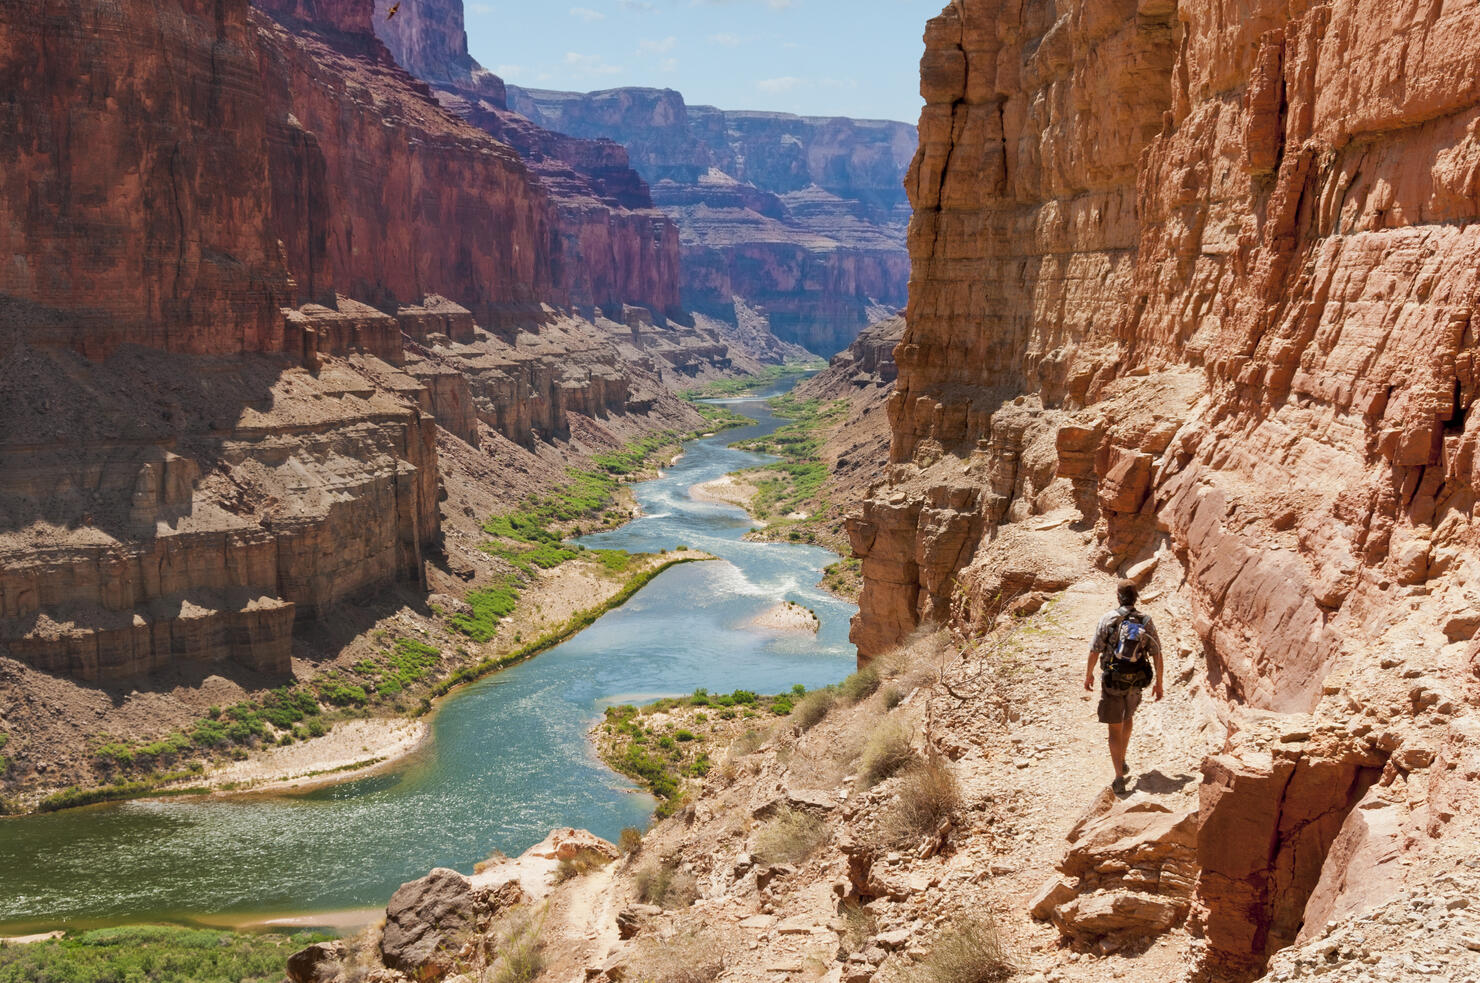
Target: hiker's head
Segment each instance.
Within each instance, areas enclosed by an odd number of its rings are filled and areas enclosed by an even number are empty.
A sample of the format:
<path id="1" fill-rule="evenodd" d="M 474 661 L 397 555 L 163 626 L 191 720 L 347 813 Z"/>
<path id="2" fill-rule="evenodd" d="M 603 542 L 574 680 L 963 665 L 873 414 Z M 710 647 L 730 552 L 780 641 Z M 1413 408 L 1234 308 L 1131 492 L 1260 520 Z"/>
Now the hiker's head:
<path id="1" fill-rule="evenodd" d="M 1124 579 L 1117 584 L 1117 599 L 1120 605 L 1128 607 L 1134 606 L 1138 596 L 1138 589 L 1136 585 L 1132 580 Z"/>

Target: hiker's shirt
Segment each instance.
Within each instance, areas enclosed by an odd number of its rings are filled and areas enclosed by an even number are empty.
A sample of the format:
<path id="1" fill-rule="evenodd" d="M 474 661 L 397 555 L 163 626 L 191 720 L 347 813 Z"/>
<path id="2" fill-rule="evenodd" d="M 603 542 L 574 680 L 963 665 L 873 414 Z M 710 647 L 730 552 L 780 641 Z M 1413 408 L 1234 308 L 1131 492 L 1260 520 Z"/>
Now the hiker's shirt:
<path id="1" fill-rule="evenodd" d="M 1102 672 L 1108 668 L 1110 660 L 1114 654 L 1117 630 L 1120 622 L 1126 615 L 1134 612 L 1144 617 L 1143 627 L 1146 640 L 1145 655 L 1148 662 L 1161 654 L 1161 647 L 1155 626 L 1149 616 L 1132 608 L 1122 606 L 1104 614 L 1099 621 L 1091 643 L 1091 653 L 1099 656 L 1099 664 Z M 1102 687 L 1120 692 L 1118 688 L 1105 685 L 1102 678 Z"/>

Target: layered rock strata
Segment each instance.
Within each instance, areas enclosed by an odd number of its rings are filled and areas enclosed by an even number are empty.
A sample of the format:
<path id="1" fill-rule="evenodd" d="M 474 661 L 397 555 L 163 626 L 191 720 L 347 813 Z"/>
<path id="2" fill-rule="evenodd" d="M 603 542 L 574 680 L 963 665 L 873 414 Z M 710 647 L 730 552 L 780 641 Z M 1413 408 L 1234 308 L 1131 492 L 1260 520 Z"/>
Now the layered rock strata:
<path id="1" fill-rule="evenodd" d="M 827 356 L 842 349 L 865 327 L 904 302 L 909 271 L 903 232 L 910 212 L 899 183 L 914 146 L 914 132 L 906 124 L 884 121 L 799 117 L 776 113 L 724 111 L 707 106 L 690 106 L 673 90 L 625 88 L 584 94 L 507 87 L 511 108 L 543 126 L 582 137 L 613 139 L 629 152 L 632 164 L 652 186 L 653 199 L 682 229 L 683 306 L 736 322 L 745 306 L 765 312 L 776 335 Z"/>
<path id="2" fill-rule="evenodd" d="M 543 295 L 560 306 L 578 306 L 590 314 L 595 307 L 614 315 L 624 303 L 647 307 L 659 317 L 682 316 L 678 288 L 679 241 L 677 227 L 653 206 L 646 184 L 629 166 L 626 151 L 609 140 L 586 140 L 547 130 L 508 110 L 504 82 L 480 66 L 468 53 L 461 0 L 442 0 L 399 8 L 395 17 L 388 16 L 392 0 L 375 0 L 374 29 L 400 65 L 430 85 L 442 107 L 500 143 L 514 149 L 549 195 L 552 209 L 552 271 L 556 293 Z"/>
<path id="3" fill-rule="evenodd" d="M 867 582 L 854 636 L 865 659 L 900 641 L 924 619 L 972 625 L 1002 582 L 979 558 L 992 541 L 1072 501 L 1105 569 L 1144 578 L 1155 563 L 1173 564 L 1207 652 L 1207 675 L 1240 739 L 1206 765 L 1193 925 L 1206 935 L 1208 968 L 1257 974 L 1270 952 L 1396 890 L 1395 855 L 1442 860 L 1468 836 L 1451 802 L 1472 795 L 1454 771 L 1430 772 L 1439 745 L 1464 762 L 1473 755 L 1477 673 L 1475 529 L 1473 330 L 1480 280 L 1474 260 L 1480 228 L 1480 91 L 1463 69 L 1480 50 L 1473 10 L 1443 4 L 1413 15 L 1384 13 L 1359 0 L 1227 12 L 1211 3 L 1020 8 L 969 0 L 951 5 L 926 28 L 920 149 L 910 171 L 912 287 L 891 412 L 893 468 L 851 526 Z M 1297 712 L 1347 736 L 1313 738 Z M 1266 730 L 1249 722 L 1263 712 L 1287 723 Z"/>

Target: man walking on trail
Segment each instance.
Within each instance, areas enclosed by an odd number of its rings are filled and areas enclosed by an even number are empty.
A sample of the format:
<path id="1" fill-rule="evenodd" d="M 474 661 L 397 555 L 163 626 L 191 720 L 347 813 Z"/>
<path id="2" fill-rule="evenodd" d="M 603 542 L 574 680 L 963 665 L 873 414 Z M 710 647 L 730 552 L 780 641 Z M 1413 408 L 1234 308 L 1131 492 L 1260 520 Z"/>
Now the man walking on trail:
<path id="1" fill-rule="evenodd" d="M 1085 680 L 1085 690 L 1092 691 L 1097 663 L 1102 671 L 1102 686 L 1098 709 L 1098 720 L 1108 725 L 1108 743 L 1115 774 L 1113 789 L 1123 793 L 1130 769 L 1126 761 L 1126 752 L 1132 731 L 1133 717 L 1140 702 L 1143 688 L 1154 681 L 1153 693 L 1156 701 L 1163 699 L 1163 666 L 1160 642 L 1150 617 L 1134 608 L 1139 592 L 1133 581 L 1121 580 L 1116 588 L 1119 607 L 1107 613 L 1100 619 L 1091 642 Z"/>

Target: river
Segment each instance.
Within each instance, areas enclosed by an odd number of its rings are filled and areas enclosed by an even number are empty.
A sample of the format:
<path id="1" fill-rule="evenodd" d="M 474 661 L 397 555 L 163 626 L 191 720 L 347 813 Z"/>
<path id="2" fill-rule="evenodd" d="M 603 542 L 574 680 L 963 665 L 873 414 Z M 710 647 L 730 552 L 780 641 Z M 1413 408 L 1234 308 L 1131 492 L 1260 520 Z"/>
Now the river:
<path id="1" fill-rule="evenodd" d="M 721 558 L 669 568 L 630 600 L 575 637 L 536 658 L 461 689 L 438 705 L 430 747 L 394 771 L 298 795 L 131 802 L 0 821 L 0 934 L 140 921 L 219 919 L 241 923 L 277 916 L 382 905 L 399 885 L 441 865 L 467 871 L 496 848 L 513 856 L 542 839 L 551 827 L 575 825 L 613 840 L 624 826 L 644 826 L 655 802 L 594 757 L 585 734 L 606 706 L 707 689 L 781 692 L 800 682 L 810 688 L 838 681 L 854 668 L 854 649 L 847 641 L 848 620 L 857 608 L 815 587 L 834 554 L 813 546 L 743 541 L 753 522 L 737 507 L 690 500 L 688 487 L 768 459 L 727 447 L 733 441 L 770 432 L 781 424 L 759 399 L 723 402 L 759 422 L 687 444 L 682 459 L 661 478 L 632 486 L 644 514 L 624 527 L 580 539 L 586 546 L 651 551 L 688 545 Z M 784 598 L 815 610 L 822 624 L 817 637 L 747 630 L 748 620 Z"/>

